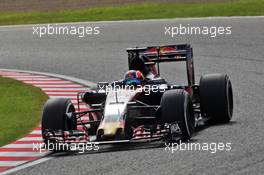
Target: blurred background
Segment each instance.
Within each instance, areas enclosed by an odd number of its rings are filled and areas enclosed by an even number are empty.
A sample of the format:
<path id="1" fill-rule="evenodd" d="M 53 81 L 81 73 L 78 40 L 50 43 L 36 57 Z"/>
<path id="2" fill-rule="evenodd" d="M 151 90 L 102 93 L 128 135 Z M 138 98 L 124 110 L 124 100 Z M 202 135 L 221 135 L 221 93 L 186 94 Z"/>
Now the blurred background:
<path id="1" fill-rule="evenodd" d="M 156 3 L 183 3 L 204 2 L 225 2 L 236 1 L 234 0 L 0 0 L 0 11 L 4 12 L 17 11 L 22 11 L 43 10 L 52 10 L 73 9 L 77 9 L 93 7 L 108 6 L 116 6 L 132 4 L 147 3 L 155 2 Z"/>

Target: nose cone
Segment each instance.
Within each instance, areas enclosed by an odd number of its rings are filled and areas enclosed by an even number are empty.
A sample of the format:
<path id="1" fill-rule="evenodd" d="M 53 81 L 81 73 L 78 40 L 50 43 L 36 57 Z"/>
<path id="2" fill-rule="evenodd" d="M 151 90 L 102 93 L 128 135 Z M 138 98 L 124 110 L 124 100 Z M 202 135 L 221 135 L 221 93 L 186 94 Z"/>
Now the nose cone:
<path id="1" fill-rule="evenodd" d="M 120 123 L 104 123 L 102 127 L 99 128 L 99 131 L 103 131 L 101 136 L 98 137 L 101 137 L 103 139 L 113 139 L 118 137 L 122 134 L 122 130 L 123 130 L 121 126 L 120 127 Z M 97 133 L 100 134 L 100 132 Z"/>
<path id="2" fill-rule="evenodd" d="M 118 128 L 118 125 L 114 123 L 109 124 L 111 123 L 107 124 L 106 124 L 103 129 L 104 129 L 104 135 L 107 136 L 112 136 L 116 135 L 116 132 Z"/>

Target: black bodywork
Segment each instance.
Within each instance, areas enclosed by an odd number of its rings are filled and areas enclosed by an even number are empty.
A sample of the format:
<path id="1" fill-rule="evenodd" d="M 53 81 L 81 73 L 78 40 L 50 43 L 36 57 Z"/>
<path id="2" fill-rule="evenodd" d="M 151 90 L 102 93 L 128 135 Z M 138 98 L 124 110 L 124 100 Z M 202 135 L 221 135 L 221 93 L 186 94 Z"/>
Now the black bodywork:
<path id="1" fill-rule="evenodd" d="M 112 138 L 111 142 L 114 140 L 127 139 L 128 141 L 141 140 L 150 141 L 157 140 L 174 141 L 182 138 L 182 131 L 177 122 L 168 123 L 162 119 L 161 104 L 161 100 L 164 93 L 171 90 L 181 90 L 187 93 L 192 105 L 191 108 L 192 117 L 194 122 L 192 123 L 193 127 L 200 125 L 204 125 L 212 116 L 207 115 L 203 110 L 201 106 L 200 89 L 199 91 L 200 86 L 195 83 L 193 55 L 193 48 L 188 44 L 155 46 L 140 48 L 136 47 L 127 49 L 129 70 L 140 70 L 146 78 L 145 83 L 150 88 L 154 85 L 159 87 L 159 88 L 147 95 L 143 92 L 136 95 L 134 99 L 127 104 L 127 112 L 124 118 L 124 128 L 125 136 L 123 137 Z M 123 86 L 123 81 L 117 81 L 113 83 L 103 82 L 98 83 L 96 88 L 85 92 L 81 92 L 77 94 L 78 100 L 78 110 L 73 112 L 67 117 L 73 120 L 71 121 L 76 121 L 85 115 L 89 116 L 90 120 L 85 122 L 80 122 L 76 124 L 84 127 L 84 131 L 71 130 L 73 131 L 56 131 L 48 130 L 43 137 L 50 140 L 67 143 L 68 139 L 83 138 L 87 141 L 99 141 L 102 142 L 108 140 L 100 140 L 98 137 L 94 140 L 90 140 L 88 139 L 90 135 L 98 135 L 98 128 L 103 117 L 104 107 L 107 96 L 106 88 L 110 86 L 113 87 L 113 84 Z M 188 84 L 183 86 L 181 85 L 169 84 L 162 78 L 160 76 L 159 64 L 165 62 L 178 62 L 180 61 L 185 61 L 186 65 Z M 86 103 L 91 108 L 86 111 L 80 111 L 80 103 Z M 93 115 L 98 116 L 95 121 Z M 137 130 L 141 130 L 141 132 L 137 132 Z M 65 132 L 67 132 L 67 136 L 65 136 Z M 230 90 L 232 94 L 232 87 Z M 207 96 L 206 98 L 205 98 L 208 103 Z M 233 100 L 232 102 L 232 109 L 233 107 Z M 88 125 L 91 127 L 86 127 Z"/>

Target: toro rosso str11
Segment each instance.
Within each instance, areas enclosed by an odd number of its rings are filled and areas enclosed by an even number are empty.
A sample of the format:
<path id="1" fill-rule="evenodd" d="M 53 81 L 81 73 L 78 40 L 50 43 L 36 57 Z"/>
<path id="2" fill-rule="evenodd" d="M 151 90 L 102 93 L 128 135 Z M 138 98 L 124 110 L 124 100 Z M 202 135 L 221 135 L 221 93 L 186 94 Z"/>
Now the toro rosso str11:
<path id="1" fill-rule="evenodd" d="M 193 56 L 193 51 L 191 46 L 187 44 L 179 45 L 156 46 L 141 48 L 131 48 L 127 49 L 129 70 L 124 80 L 120 80 L 109 83 L 105 82 L 97 83 L 97 87 L 77 94 L 78 106 L 76 110 L 71 100 L 63 98 L 53 98 L 48 100 L 45 105 L 42 118 L 42 135 L 45 143 L 69 143 L 76 142 L 80 143 L 85 142 L 107 143 L 143 141 L 156 141 L 173 142 L 179 140 L 189 140 L 197 126 L 213 122 L 216 123 L 222 123 L 229 122 L 232 117 L 233 109 L 233 101 L 232 86 L 229 77 L 224 74 L 213 74 L 203 75 L 200 79 L 199 85 L 195 83 Z M 159 64 L 165 62 L 177 62 L 185 60 L 187 72 L 188 85 L 168 84 L 166 80 L 160 77 Z M 82 112 L 79 105 L 85 103 L 90 109 Z"/>

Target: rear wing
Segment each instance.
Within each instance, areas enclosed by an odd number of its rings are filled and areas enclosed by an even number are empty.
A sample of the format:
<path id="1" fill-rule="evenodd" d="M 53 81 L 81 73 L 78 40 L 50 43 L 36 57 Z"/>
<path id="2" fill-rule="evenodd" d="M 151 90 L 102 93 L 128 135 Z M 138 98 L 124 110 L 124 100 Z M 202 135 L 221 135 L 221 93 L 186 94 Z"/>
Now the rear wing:
<path id="1" fill-rule="evenodd" d="M 140 59 L 144 60 L 144 64 L 147 65 L 155 65 L 157 64 L 158 71 L 158 75 L 160 75 L 159 63 L 166 62 L 171 62 L 186 61 L 187 74 L 188 80 L 188 84 L 190 85 L 194 85 L 195 83 L 194 73 L 193 58 L 193 50 L 190 44 L 181 44 L 177 45 L 156 46 L 145 47 L 143 48 L 134 47 L 136 48 L 127 48 L 129 64 L 129 66 L 133 59 Z"/>

